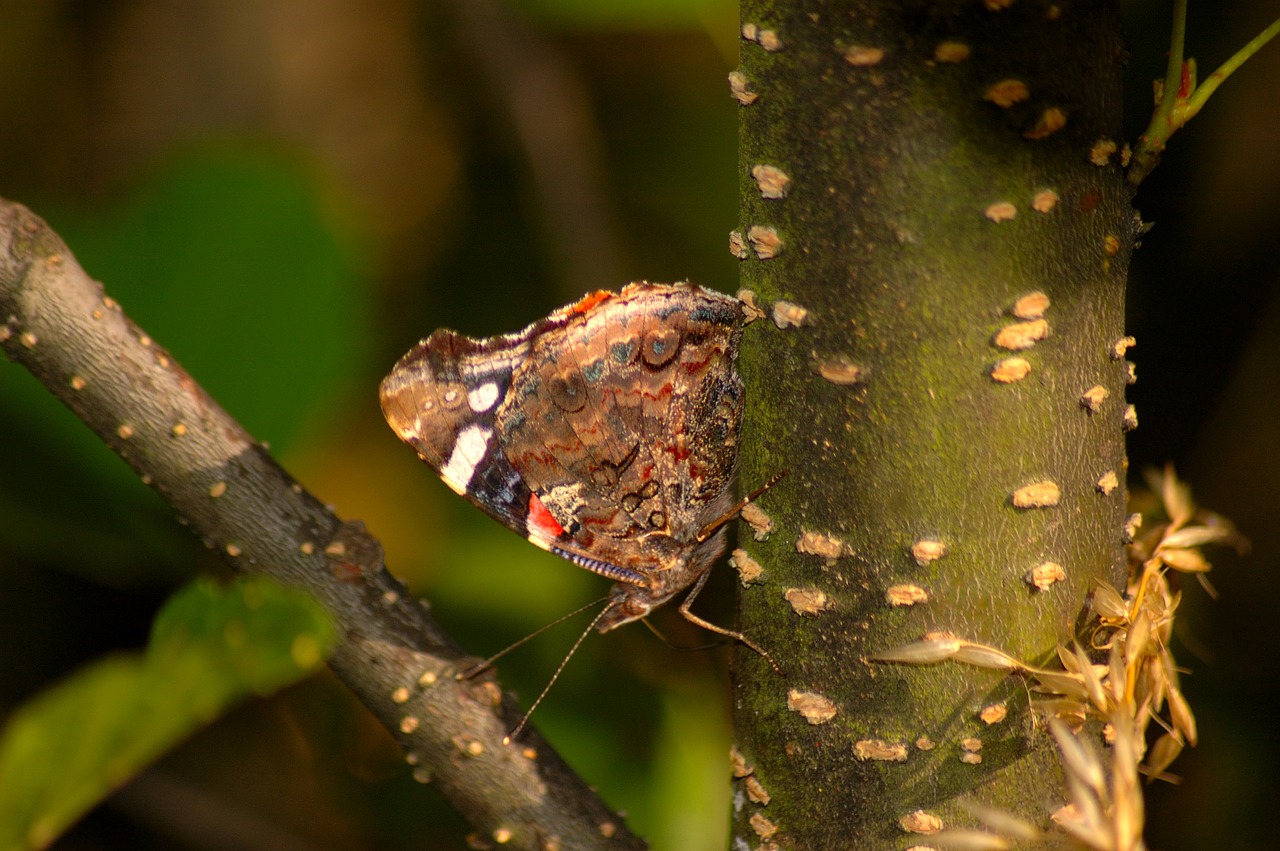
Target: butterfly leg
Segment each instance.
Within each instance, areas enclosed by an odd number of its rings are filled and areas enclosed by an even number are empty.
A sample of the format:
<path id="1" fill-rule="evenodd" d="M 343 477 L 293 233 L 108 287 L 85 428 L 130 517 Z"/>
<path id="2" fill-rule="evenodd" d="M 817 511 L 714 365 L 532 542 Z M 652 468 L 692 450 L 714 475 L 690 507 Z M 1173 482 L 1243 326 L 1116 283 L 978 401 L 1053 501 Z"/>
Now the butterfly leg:
<path id="1" fill-rule="evenodd" d="M 688 621 L 708 631 L 719 634 L 740 642 L 764 658 L 779 675 L 785 676 L 784 671 L 769 653 L 742 633 L 716 625 L 692 613 L 691 608 L 694 601 L 705 585 L 710 575 L 710 570 L 705 570 L 697 580 L 684 600 L 679 607 L 680 614 Z"/>

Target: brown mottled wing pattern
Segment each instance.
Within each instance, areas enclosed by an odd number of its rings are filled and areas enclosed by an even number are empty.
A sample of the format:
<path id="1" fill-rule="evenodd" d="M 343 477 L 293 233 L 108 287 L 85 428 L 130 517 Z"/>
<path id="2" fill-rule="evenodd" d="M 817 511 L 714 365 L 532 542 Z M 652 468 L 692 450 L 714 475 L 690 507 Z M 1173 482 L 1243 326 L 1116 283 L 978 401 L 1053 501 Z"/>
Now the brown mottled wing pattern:
<path id="1" fill-rule="evenodd" d="M 701 528 L 729 507 L 744 393 L 733 365 L 743 321 L 737 300 L 693 285 L 632 284 L 619 293 L 594 293 L 515 334 L 476 340 L 443 328 L 421 342 L 402 358 L 381 385 L 382 411 L 395 432 L 453 489 L 522 536 L 589 569 L 634 586 L 644 585 L 663 599 L 698 577 L 686 570 L 660 571 L 691 559 L 710 564 L 720 546 L 695 541 Z"/>
<path id="2" fill-rule="evenodd" d="M 531 356 L 512 373 L 512 389 L 497 412 L 497 428 L 509 460 L 580 548 L 596 559 L 645 571 L 660 568 L 675 555 L 690 548 L 704 523 L 729 507 L 744 393 L 733 363 L 743 324 L 737 300 L 693 286 L 637 284 L 571 318 L 560 333 L 531 339 Z"/>

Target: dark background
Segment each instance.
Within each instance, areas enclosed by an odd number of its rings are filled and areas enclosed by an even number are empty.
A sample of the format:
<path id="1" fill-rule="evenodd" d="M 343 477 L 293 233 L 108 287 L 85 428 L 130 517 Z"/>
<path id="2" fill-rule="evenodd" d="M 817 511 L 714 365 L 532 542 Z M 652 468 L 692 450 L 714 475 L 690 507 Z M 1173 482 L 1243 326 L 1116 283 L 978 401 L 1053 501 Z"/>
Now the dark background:
<path id="1" fill-rule="evenodd" d="M 531 548 L 443 488 L 382 423 L 375 396 L 379 378 L 416 339 L 443 324 L 477 336 L 514 330 L 592 288 L 615 288 L 631 279 L 690 280 L 733 292 L 738 272 L 726 236 L 736 224 L 736 113 L 724 80 L 738 53 L 736 5 L 728 0 L 436 0 L 216 0 L 100 2 L 11 2 L 0 9 L 0 195 L 26 203 L 58 228 L 89 273 L 311 489 L 382 538 L 391 567 L 475 653 L 491 652 L 602 592 L 607 583 Z M 1272 45 L 1229 80 L 1174 144 L 1136 199 L 1144 220 L 1155 222 L 1132 266 L 1128 321 L 1139 380 L 1130 392 L 1142 425 L 1130 438 L 1131 471 L 1172 461 L 1202 503 L 1234 519 L 1255 546 L 1247 559 L 1214 552 L 1216 602 L 1190 583 L 1177 622 L 1185 690 L 1198 716 L 1202 742 L 1173 765 L 1182 782 L 1152 786 L 1147 802 L 1151 848 L 1270 847 L 1280 761 L 1277 544 L 1272 517 L 1280 487 L 1280 304 L 1280 45 Z M 0 714 L 106 651 L 142 647 L 156 606 L 197 572 L 226 572 L 125 467 L 17 366 L 0 368 Z M 457 848 L 468 830 L 431 789 L 414 784 L 390 740 L 332 678 L 323 674 L 274 698 L 242 706 L 164 759 L 63 838 L 57 848 Z M 641 628 L 588 640 L 535 718 L 554 743 L 659 849 L 723 848 L 727 814 L 728 713 L 721 653 L 674 654 Z M 1280 2 L 1193 3 L 1188 48 L 1206 74 L 1280 14 Z M 1127 3 L 1129 139 L 1150 117 L 1150 78 L 1162 76 L 1170 16 L 1167 2 Z M 529 702 L 573 639 L 568 626 L 502 663 L 502 677 Z"/>

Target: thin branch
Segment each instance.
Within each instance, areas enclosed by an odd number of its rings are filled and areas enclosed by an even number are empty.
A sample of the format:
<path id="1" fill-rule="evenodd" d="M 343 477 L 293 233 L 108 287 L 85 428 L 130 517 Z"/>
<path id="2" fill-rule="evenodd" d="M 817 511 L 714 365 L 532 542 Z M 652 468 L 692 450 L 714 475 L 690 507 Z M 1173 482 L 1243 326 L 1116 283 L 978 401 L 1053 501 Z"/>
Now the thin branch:
<path id="1" fill-rule="evenodd" d="M 1280 19 L 1278 19 L 1245 45 L 1211 74 L 1191 93 L 1183 107 L 1186 113 L 1184 121 L 1188 120 L 1196 114 L 1221 83 L 1225 80 L 1249 58 L 1280 33 Z"/>
<path id="2" fill-rule="evenodd" d="M 1280 32 L 1280 18 L 1274 22 L 1240 49 L 1209 76 L 1202 85 L 1197 85 L 1195 59 L 1184 59 L 1187 0 L 1175 0 L 1169 59 L 1158 103 L 1146 131 L 1141 135 L 1133 151 L 1132 164 L 1126 176 L 1131 185 L 1138 185 L 1155 167 L 1171 136 L 1197 114 L 1222 82 Z"/>
<path id="3" fill-rule="evenodd" d="M 395 737 L 420 780 L 430 780 L 478 830 L 477 842 L 503 843 L 508 848 L 640 848 L 645 846 L 531 728 L 510 748 L 500 742 L 521 716 L 517 707 L 490 676 L 457 682 L 452 674 L 473 661 L 385 568 L 381 544 L 357 521 L 342 521 L 305 490 L 162 349 L 137 327 L 80 267 L 63 242 L 41 219 L 19 204 L 0 200 L 0 345 L 11 359 L 25 366 L 172 505 L 190 528 L 241 572 L 265 574 L 310 593 L 330 610 L 342 639 L 330 666 Z"/>

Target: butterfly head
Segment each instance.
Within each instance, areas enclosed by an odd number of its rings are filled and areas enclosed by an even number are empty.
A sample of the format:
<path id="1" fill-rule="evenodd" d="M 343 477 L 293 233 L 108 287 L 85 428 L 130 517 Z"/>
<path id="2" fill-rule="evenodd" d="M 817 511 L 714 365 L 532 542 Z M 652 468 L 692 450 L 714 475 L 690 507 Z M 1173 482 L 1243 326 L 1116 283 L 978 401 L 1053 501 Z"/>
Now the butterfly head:
<path id="1" fill-rule="evenodd" d="M 707 539 L 683 544 L 672 541 L 668 552 L 660 562 L 644 572 L 646 581 L 643 585 L 618 582 L 611 592 L 608 605 L 598 624 L 599 631 L 603 633 L 645 617 L 653 610 L 663 605 L 703 577 L 725 550 L 726 534 L 723 528 Z"/>

